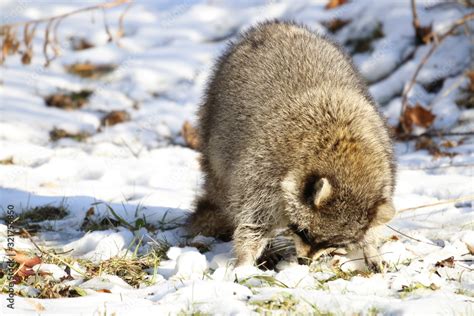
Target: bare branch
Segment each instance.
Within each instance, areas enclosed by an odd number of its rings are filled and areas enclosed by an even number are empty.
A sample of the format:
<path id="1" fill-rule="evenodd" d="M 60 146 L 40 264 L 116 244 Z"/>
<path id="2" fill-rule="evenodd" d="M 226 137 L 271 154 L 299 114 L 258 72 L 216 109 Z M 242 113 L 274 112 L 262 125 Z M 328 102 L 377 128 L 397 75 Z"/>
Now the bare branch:
<path id="1" fill-rule="evenodd" d="M 6 27 L 12 27 L 24 25 L 30 23 L 40 23 L 47 22 L 53 19 L 62 19 L 82 12 L 91 11 L 99 9 L 108 9 L 125 4 L 134 2 L 131 0 L 115 0 L 108 2 L 99 4 L 92 6 L 86 7 L 79 9 L 66 13 L 55 16 L 44 18 L 34 20 L 18 22 L 0 25 L 0 29 Z"/>
<path id="2" fill-rule="evenodd" d="M 104 17 L 104 23 L 106 32 L 109 37 L 109 41 L 113 41 L 113 37 L 107 22 L 106 17 L 105 10 L 125 4 L 132 4 L 134 0 L 115 0 L 79 9 L 66 13 L 54 16 L 38 19 L 26 21 L 11 23 L 0 25 L 0 31 L 4 34 L 1 49 L 0 65 L 6 60 L 7 56 L 17 53 L 21 43 L 17 40 L 16 33 L 16 28 L 23 26 L 23 42 L 25 49 L 21 53 L 21 60 L 23 64 L 29 64 L 33 56 L 33 47 L 31 43 L 35 33 L 36 27 L 41 23 L 46 23 L 44 34 L 43 53 L 45 60 L 45 68 L 60 54 L 60 47 L 59 43 L 58 30 L 62 20 L 69 16 L 88 11 L 93 11 L 98 9 L 102 9 Z M 123 22 L 124 16 L 128 7 L 121 14 L 119 21 L 120 28 L 123 33 Z M 49 49 L 52 49 L 53 56 L 50 55 Z M 33 25 L 33 29 L 30 31 L 30 25 Z"/>
<path id="3" fill-rule="evenodd" d="M 414 73 L 411 79 L 406 87 L 403 92 L 402 97 L 402 102 L 401 113 L 400 117 L 403 117 L 403 113 L 405 112 L 408 105 L 408 94 L 412 89 L 421 70 L 435 51 L 440 45 L 440 43 L 450 35 L 460 26 L 464 24 L 468 21 L 474 19 L 474 13 L 469 13 L 454 22 L 450 29 L 441 35 L 438 36 L 436 33 L 432 32 L 430 36 L 432 36 L 435 40 L 432 45 L 429 51 L 424 55 Z M 404 132 L 408 134 L 408 130 L 401 119 L 401 126 Z M 415 12 L 414 18 L 416 14 Z"/>
<path id="4" fill-rule="evenodd" d="M 470 201 L 474 201 L 474 194 L 470 195 L 469 195 L 457 198 L 444 200 L 434 203 L 416 206 L 417 207 L 411 207 L 398 210 L 396 211 L 400 213 L 402 212 L 415 210 L 423 208 L 426 208 L 434 206 L 450 204 L 454 203 Z"/>
<path id="5" fill-rule="evenodd" d="M 112 35 L 107 21 L 106 12 L 104 8 L 102 8 L 103 18 L 104 26 L 106 33 L 108 36 L 108 42 L 112 42 L 113 41 L 113 37 Z"/>

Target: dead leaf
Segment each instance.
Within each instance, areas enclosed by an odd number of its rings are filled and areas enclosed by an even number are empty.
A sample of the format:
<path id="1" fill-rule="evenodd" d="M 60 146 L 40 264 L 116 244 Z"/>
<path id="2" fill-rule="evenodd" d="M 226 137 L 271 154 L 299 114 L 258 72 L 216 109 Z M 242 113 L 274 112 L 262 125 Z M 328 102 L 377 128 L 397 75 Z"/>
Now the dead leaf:
<path id="1" fill-rule="evenodd" d="M 10 157 L 0 160 L 0 164 L 3 165 L 13 165 L 14 163 L 13 158 L 11 155 Z"/>
<path id="2" fill-rule="evenodd" d="M 474 255 L 474 244 L 470 244 L 466 243 L 466 245 L 470 253 L 470 254 Z"/>
<path id="3" fill-rule="evenodd" d="M 442 151 L 436 143 L 429 137 L 426 136 L 422 136 L 417 139 L 415 146 L 416 150 L 427 150 L 431 156 L 432 155 L 434 158 L 447 157 L 452 157 L 456 156 L 456 153 L 444 151 Z"/>
<path id="4" fill-rule="evenodd" d="M 325 7 L 326 10 L 331 9 L 333 9 L 342 5 L 346 4 L 349 1 L 347 0 L 329 0 Z"/>
<path id="5" fill-rule="evenodd" d="M 392 235 L 389 239 L 394 241 L 398 241 L 399 239 L 399 237 L 395 235 Z"/>
<path id="6" fill-rule="evenodd" d="M 41 258 L 37 256 L 32 256 L 22 251 L 13 249 L 15 250 L 11 251 L 7 251 L 8 256 L 13 260 L 19 264 L 27 267 L 30 268 L 42 262 Z"/>
<path id="7" fill-rule="evenodd" d="M 431 42 L 433 38 L 432 27 L 431 23 L 430 25 L 426 26 L 424 26 L 418 25 L 415 29 L 417 43 L 422 44 L 427 44 Z"/>
<path id="8" fill-rule="evenodd" d="M 187 121 L 185 121 L 182 127 L 181 133 L 187 146 L 193 149 L 197 149 L 199 147 L 199 143 L 198 136 L 196 129 Z"/>
<path id="9" fill-rule="evenodd" d="M 436 116 L 431 111 L 426 109 L 417 103 L 414 107 L 407 106 L 403 114 L 402 119 L 402 123 L 405 127 L 406 130 L 410 132 L 413 128 L 413 125 L 415 125 L 426 128 L 429 128 L 432 124 Z"/>
<path id="10" fill-rule="evenodd" d="M 429 287 L 430 287 L 430 289 L 434 291 L 440 289 L 440 287 L 433 283 L 431 283 Z"/>
<path id="11" fill-rule="evenodd" d="M 86 216 L 84 217 L 89 217 L 93 215 L 94 215 L 95 212 L 94 207 L 90 207 L 86 213 Z"/>
<path id="12" fill-rule="evenodd" d="M 88 90 L 83 90 L 76 92 L 60 92 L 49 95 L 44 98 L 45 102 L 47 106 L 59 108 L 67 110 L 72 110 L 82 108 L 88 101 L 93 92 L 94 91 Z"/>
<path id="13" fill-rule="evenodd" d="M 85 63 L 78 63 L 66 66 L 66 70 L 70 73 L 79 76 L 83 78 L 97 78 L 103 76 L 112 72 L 118 67 L 114 64 L 92 64 L 87 62 Z"/>
<path id="14" fill-rule="evenodd" d="M 97 290 L 96 291 L 96 292 L 103 293 L 111 293 L 111 291 L 107 289 L 99 289 Z"/>
<path id="15" fill-rule="evenodd" d="M 458 144 L 456 142 L 449 140 L 447 140 L 443 142 L 442 141 L 441 146 L 442 146 L 446 148 L 453 148 L 457 146 Z"/>
<path id="16" fill-rule="evenodd" d="M 30 298 L 26 297 L 25 300 L 34 307 L 35 311 L 39 313 L 40 312 L 45 311 L 45 307 L 36 300 L 34 300 Z"/>
<path id="17" fill-rule="evenodd" d="M 30 255 L 25 252 L 18 250 L 14 249 L 11 251 L 7 250 L 6 252 L 8 257 L 20 265 L 19 266 L 16 271 L 14 281 L 17 283 L 21 282 L 24 279 L 28 277 L 37 274 L 32 269 L 32 267 L 42 262 L 41 258 L 35 255 Z"/>
<path id="18" fill-rule="evenodd" d="M 450 257 L 445 259 L 437 262 L 435 265 L 435 267 L 443 267 L 454 268 L 455 264 L 454 260 L 454 256 L 452 256 Z"/>
<path id="19" fill-rule="evenodd" d="M 124 111 L 110 111 L 106 116 L 102 118 L 101 122 L 102 126 L 112 126 L 120 123 L 129 121 L 130 119 L 130 115 L 128 112 Z"/>
<path id="20" fill-rule="evenodd" d="M 466 72 L 466 76 L 469 78 L 470 82 L 469 88 L 468 88 L 470 92 L 474 92 L 474 68 L 473 70 L 469 70 Z"/>
<path id="21" fill-rule="evenodd" d="M 324 26 L 332 33 L 334 33 L 338 31 L 345 26 L 351 22 L 351 20 L 345 20 L 337 18 L 331 20 L 322 22 L 323 26 Z"/>
<path id="22" fill-rule="evenodd" d="M 81 37 L 74 36 L 69 39 L 73 50 L 78 51 L 88 49 L 94 47 L 94 46 L 90 41 L 85 38 Z"/>

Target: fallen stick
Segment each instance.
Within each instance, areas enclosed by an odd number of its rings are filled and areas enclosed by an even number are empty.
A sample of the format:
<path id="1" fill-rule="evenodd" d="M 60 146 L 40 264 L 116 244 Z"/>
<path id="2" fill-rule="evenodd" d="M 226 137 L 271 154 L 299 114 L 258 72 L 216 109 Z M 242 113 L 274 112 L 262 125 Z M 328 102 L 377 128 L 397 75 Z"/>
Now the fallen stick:
<path id="1" fill-rule="evenodd" d="M 470 195 L 469 195 L 457 198 L 445 200 L 429 204 L 421 205 L 415 207 L 411 207 L 398 210 L 397 212 L 399 213 L 407 211 L 417 210 L 418 209 L 441 205 L 450 204 L 459 202 L 472 201 L 474 200 L 474 194 Z"/>

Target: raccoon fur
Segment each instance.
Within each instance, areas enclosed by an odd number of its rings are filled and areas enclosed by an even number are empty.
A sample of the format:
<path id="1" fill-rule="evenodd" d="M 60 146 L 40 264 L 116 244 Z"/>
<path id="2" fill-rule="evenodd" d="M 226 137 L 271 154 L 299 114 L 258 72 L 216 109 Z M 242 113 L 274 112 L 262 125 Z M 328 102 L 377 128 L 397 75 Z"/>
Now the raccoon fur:
<path id="1" fill-rule="evenodd" d="M 195 212 L 189 218 L 188 226 L 190 233 L 215 236 L 224 239 L 233 239 L 237 265 L 254 264 L 278 229 L 289 228 L 293 233 L 299 256 L 308 256 L 324 248 L 358 245 L 363 248 L 366 261 L 374 267 L 380 265 L 375 239 L 376 228 L 390 220 L 395 213 L 392 201 L 395 177 L 395 168 L 392 144 L 387 126 L 369 93 L 365 84 L 347 56 L 336 44 L 304 27 L 291 23 L 274 21 L 258 25 L 240 36 L 218 60 L 208 86 L 204 101 L 198 112 L 198 134 L 202 156 L 201 165 L 205 175 L 204 192 L 197 200 Z"/>

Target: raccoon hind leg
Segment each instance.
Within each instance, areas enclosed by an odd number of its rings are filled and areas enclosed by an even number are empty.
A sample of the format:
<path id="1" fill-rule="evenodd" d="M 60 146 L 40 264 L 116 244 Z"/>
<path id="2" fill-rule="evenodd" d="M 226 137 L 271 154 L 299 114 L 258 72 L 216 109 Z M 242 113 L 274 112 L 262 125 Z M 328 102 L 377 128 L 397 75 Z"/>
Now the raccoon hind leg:
<path id="1" fill-rule="evenodd" d="M 221 210 L 218 206 L 205 197 L 197 199 L 195 210 L 188 218 L 187 225 L 188 231 L 194 236 L 199 235 L 214 237 L 224 241 L 231 241 L 234 229 L 230 221 Z"/>

